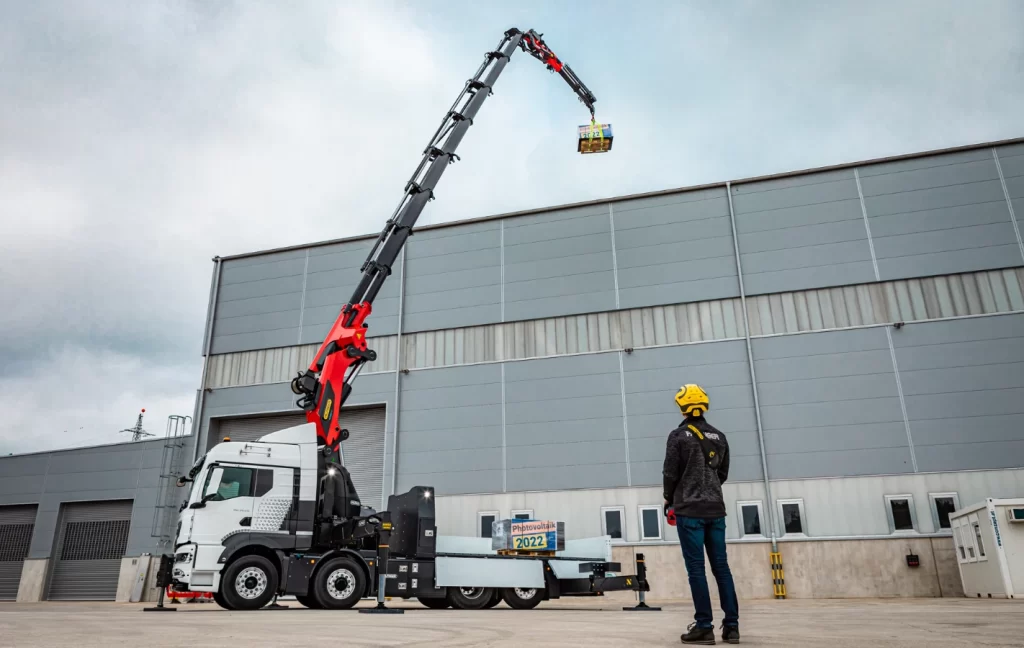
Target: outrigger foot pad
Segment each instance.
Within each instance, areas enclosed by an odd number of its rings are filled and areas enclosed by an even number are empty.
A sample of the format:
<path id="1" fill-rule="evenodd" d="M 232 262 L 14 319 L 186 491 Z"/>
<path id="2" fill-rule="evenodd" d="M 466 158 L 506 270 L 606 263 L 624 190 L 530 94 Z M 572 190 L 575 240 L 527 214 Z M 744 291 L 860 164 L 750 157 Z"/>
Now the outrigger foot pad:
<path id="1" fill-rule="evenodd" d="M 379 603 L 376 607 L 357 610 L 361 613 L 376 614 L 403 614 L 405 610 L 398 608 L 391 608 L 385 607 L 383 603 Z"/>

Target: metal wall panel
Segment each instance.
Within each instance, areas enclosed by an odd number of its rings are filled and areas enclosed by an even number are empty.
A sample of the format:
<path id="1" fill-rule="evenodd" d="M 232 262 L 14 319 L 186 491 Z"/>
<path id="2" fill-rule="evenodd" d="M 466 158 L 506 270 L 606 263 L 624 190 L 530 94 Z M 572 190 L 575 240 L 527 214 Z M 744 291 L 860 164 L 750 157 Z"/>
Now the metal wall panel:
<path id="1" fill-rule="evenodd" d="M 473 492 L 500 492 L 502 488 L 502 404 L 501 367 L 496 364 L 413 372 L 402 377 L 397 467 L 398 472 L 397 491 L 403 492 L 416 485 L 433 485 L 438 495 Z"/>
<path id="2" fill-rule="evenodd" d="M 402 369 L 416 369 L 670 345 L 740 338 L 745 334 L 739 298 L 516 322 L 402 335 Z M 773 335 L 1024 310 L 1024 267 L 755 296 L 748 298 L 747 305 L 752 337 Z M 214 388 L 290 381 L 298 371 L 306 368 L 318 344 L 210 356 L 206 386 Z M 370 339 L 370 346 L 378 351 L 378 358 L 364 373 L 395 371 L 397 364 L 397 335 Z"/>
<path id="3" fill-rule="evenodd" d="M 501 319 L 500 225 L 496 222 L 466 225 L 455 228 L 418 232 L 407 242 L 408 270 L 406 275 L 403 332 L 440 329 L 497 322 Z"/>
<path id="4" fill-rule="evenodd" d="M 1024 467 L 1024 344 L 1024 315 L 1006 315 L 946 322 L 932 322 L 907 325 L 892 335 L 919 467 L 923 471 Z"/>
<path id="5" fill-rule="evenodd" d="M 617 354 L 598 354 L 510 363 L 505 368 L 506 490 L 515 491 L 622 486 L 627 484 L 625 442 Z"/>
<path id="6" fill-rule="evenodd" d="M 912 472 L 913 466 L 890 349 L 884 328 L 856 330 L 756 339 L 752 343 L 759 393 L 769 475 L 773 478 L 794 478 L 832 475 L 885 474 Z"/>
<path id="7" fill-rule="evenodd" d="M 733 204 L 746 293 L 754 295 L 867 282 L 875 279 L 856 181 L 852 170 L 837 170 L 805 176 L 777 179 L 732 186 Z"/>
<path id="8" fill-rule="evenodd" d="M 618 202 L 613 204 L 620 307 L 625 308 L 704 301 L 739 296 L 727 196 L 723 187 L 673 195 Z"/>
<path id="9" fill-rule="evenodd" d="M 681 385 L 691 382 L 701 383 L 709 395 L 712 404 L 707 420 L 726 434 L 730 444 L 730 481 L 761 480 L 760 454 L 745 346 L 742 342 L 728 341 L 707 344 L 642 350 L 623 355 L 623 380 L 628 427 L 631 483 L 635 486 L 660 484 L 667 435 L 680 424 L 682 418 L 672 398 Z"/>
<path id="10" fill-rule="evenodd" d="M 343 426 L 350 431 L 350 439 L 342 443 L 343 464 L 348 468 L 357 491 L 365 505 L 380 509 L 384 504 L 382 496 L 383 474 L 385 447 L 386 409 L 381 407 L 355 408 L 345 405 L 342 416 Z M 254 441 L 267 434 L 306 423 L 305 414 L 297 413 L 258 417 L 249 417 L 220 420 L 218 436 L 208 438 L 208 447 L 215 445 L 225 437 L 229 437 L 232 441 Z"/>
<path id="11" fill-rule="evenodd" d="M 51 567 L 47 593 L 47 600 L 114 600 L 116 595 L 121 561 L 127 549 L 133 504 L 131 500 L 113 500 L 115 501 L 81 502 L 65 504 L 61 507 L 60 530 L 55 546 L 53 562 Z"/>
<path id="12" fill-rule="evenodd" d="M 24 561 L 29 554 L 31 539 L 38 507 L 34 504 L 19 506 L 0 506 L 0 600 L 16 600 L 21 578 Z"/>
<path id="13" fill-rule="evenodd" d="M 593 206 L 577 209 L 555 211 L 543 214 L 511 218 L 504 221 L 503 248 L 504 320 L 524 320 L 580 313 L 607 311 L 615 308 L 615 292 L 612 257 L 610 223 L 606 206 Z"/>
<path id="14" fill-rule="evenodd" d="M 881 279 L 891 279 L 1018 266 L 1023 262 L 991 150 L 984 149 L 939 157 L 866 166 L 859 171 Z"/>
<path id="15" fill-rule="evenodd" d="M 1024 258 L 1024 242 L 1021 238 L 1024 234 L 1024 144 L 1015 144 L 996 148 L 996 154 L 999 159 L 1004 181 L 1006 185 L 1005 192 L 1012 208 L 1017 226 L 1016 234 L 1021 245 L 1021 254 Z"/>
<path id="16" fill-rule="evenodd" d="M 311 248 L 304 283 L 303 309 L 301 320 L 301 336 L 297 342 L 320 344 L 339 314 L 341 307 L 347 303 L 362 275 L 361 268 L 371 248 L 373 241 L 363 240 Z M 385 283 L 373 305 L 372 320 L 368 322 L 371 334 L 375 336 L 393 335 L 397 330 L 399 284 L 398 277 L 401 273 L 401 256 L 393 269 L 394 277 Z"/>

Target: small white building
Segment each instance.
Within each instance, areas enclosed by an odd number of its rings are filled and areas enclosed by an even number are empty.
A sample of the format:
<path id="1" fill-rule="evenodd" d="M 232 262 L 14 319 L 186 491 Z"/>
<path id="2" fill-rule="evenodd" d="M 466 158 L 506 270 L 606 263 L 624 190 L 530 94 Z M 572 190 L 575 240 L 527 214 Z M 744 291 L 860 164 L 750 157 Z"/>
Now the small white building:
<path id="1" fill-rule="evenodd" d="M 981 598 L 1024 598 L 1024 499 L 996 499 L 988 498 L 982 502 L 955 512 L 949 516 L 957 558 L 965 596 Z"/>

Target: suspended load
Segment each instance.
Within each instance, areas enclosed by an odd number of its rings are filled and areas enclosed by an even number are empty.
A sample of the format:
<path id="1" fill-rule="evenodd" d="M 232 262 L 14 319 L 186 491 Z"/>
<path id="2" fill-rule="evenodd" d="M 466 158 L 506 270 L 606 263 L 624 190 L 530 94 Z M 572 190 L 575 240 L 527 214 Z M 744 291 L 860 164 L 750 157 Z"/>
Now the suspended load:
<path id="1" fill-rule="evenodd" d="M 591 124 L 578 126 L 578 150 L 581 154 L 609 152 L 612 148 L 613 136 L 611 124 L 599 124 L 592 122 Z"/>

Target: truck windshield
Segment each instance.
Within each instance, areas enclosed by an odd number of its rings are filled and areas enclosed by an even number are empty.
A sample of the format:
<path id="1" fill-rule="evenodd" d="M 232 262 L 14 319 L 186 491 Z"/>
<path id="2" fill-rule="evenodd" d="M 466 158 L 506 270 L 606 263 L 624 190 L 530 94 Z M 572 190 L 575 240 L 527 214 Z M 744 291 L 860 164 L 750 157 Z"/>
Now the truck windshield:
<path id="1" fill-rule="evenodd" d="M 187 500 L 191 501 L 194 493 L 196 489 L 197 477 L 203 468 L 207 454 L 199 458 L 189 471 L 186 476 L 190 483 L 189 493 Z"/>

